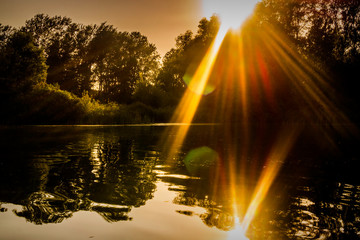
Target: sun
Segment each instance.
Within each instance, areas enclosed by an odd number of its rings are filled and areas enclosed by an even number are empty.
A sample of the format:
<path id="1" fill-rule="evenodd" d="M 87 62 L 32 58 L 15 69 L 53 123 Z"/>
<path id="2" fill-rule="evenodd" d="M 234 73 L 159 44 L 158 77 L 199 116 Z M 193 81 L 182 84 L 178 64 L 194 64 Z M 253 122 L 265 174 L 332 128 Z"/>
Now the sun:
<path id="1" fill-rule="evenodd" d="M 251 15 L 258 0 L 223 0 L 219 1 L 215 0 L 203 0 L 203 12 L 204 16 L 209 17 L 215 14 L 219 16 L 221 20 L 221 25 L 226 29 L 231 29 L 235 30 L 241 27 L 242 23 Z"/>

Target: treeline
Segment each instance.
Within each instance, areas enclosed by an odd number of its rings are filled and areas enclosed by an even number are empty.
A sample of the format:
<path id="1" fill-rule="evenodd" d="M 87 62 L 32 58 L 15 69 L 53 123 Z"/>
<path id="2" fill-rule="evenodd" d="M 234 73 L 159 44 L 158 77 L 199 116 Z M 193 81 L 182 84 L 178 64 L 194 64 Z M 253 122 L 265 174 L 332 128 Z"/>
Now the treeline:
<path id="1" fill-rule="evenodd" d="M 70 18 L 56 16 L 52 18 L 42 13 L 27 21 L 25 25 L 19 29 L 0 25 L 1 35 L 1 69 L 1 101 L 2 121 L 6 123 L 10 122 L 31 123 L 123 123 L 135 121 L 151 121 L 162 120 L 161 112 L 149 106 L 143 104 L 127 105 L 136 102 L 135 93 L 143 87 L 153 85 L 159 66 L 159 56 L 154 45 L 149 43 L 146 37 L 137 32 L 120 32 L 112 26 L 104 23 L 100 25 L 85 25 L 73 23 Z"/>
<path id="2" fill-rule="evenodd" d="M 161 69 L 160 57 L 154 45 L 148 42 L 147 38 L 138 32 L 121 32 L 112 26 L 105 23 L 98 25 L 85 25 L 72 22 L 70 18 L 57 16 L 53 17 L 44 14 L 40 14 L 25 22 L 25 26 L 18 29 L 8 26 L 0 25 L 0 102 L 1 122 L 6 124 L 13 123 L 119 123 L 168 121 L 184 90 L 184 84 L 181 80 L 183 73 L 178 70 L 176 80 L 172 79 L 167 72 L 171 66 L 167 60 Z M 202 42 L 202 49 L 207 46 L 203 43 L 210 41 L 207 31 L 213 20 L 202 19 L 196 41 Z M 184 39 L 180 36 L 177 41 L 178 48 Z M 170 52 L 165 58 L 170 60 Z"/>
<path id="3" fill-rule="evenodd" d="M 45 124 L 62 123 L 108 123 L 159 122 L 168 121 L 185 90 L 184 76 L 189 70 L 196 68 L 216 34 L 221 23 L 216 16 L 200 20 L 196 34 L 188 31 L 178 36 L 174 48 L 167 52 L 161 62 L 155 45 L 150 43 L 146 37 L 138 32 L 122 32 L 107 23 L 96 25 L 85 25 L 73 22 L 70 18 L 58 16 L 52 17 L 44 14 L 40 14 L 27 21 L 23 27 L 17 28 L 0 24 L 0 109 L 2 124 L 17 123 Z M 354 119 L 358 121 L 357 105 L 360 99 L 356 88 L 357 70 L 360 66 L 360 25 L 360 2 L 356 0 L 347 1 L 333 0 L 302 1 L 294 0 L 264 0 L 257 4 L 253 16 L 244 26 L 244 31 L 249 30 L 249 36 L 256 37 L 252 32 L 261 31 L 267 24 L 278 30 L 291 42 L 292 48 L 315 68 L 330 72 L 331 79 L 344 110 Z M 218 86 L 214 93 L 202 99 L 198 121 L 208 120 L 208 112 L 216 106 L 222 87 Z M 281 109 L 282 112 L 293 111 L 295 106 L 286 103 Z M 267 63 L 270 74 L 276 75 L 270 59 Z M 270 54 L 261 46 L 257 46 L 264 56 Z M 280 95 L 286 95 L 284 90 Z"/>

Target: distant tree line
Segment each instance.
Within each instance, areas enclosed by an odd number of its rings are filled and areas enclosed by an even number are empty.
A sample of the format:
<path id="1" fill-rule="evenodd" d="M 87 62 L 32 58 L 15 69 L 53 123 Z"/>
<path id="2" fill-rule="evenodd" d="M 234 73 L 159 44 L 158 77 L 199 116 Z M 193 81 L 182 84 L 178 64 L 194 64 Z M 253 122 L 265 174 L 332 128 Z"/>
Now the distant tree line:
<path id="1" fill-rule="evenodd" d="M 0 101 L 1 123 L 17 122 L 22 123 L 121 123 L 137 121 L 168 121 L 186 88 L 183 78 L 188 70 L 196 68 L 219 29 L 220 21 L 216 16 L 201 19 L 196 33 L 187 31 L 176 38 L 175 47 L 169 50 L 161 61 L 155 45 L 149 42 L 147 37 L 138 32 L 122 32 L 107 23 L 96 25 L 85 25 L 73 22 L 70 18 L 58 16 L 53 17 L 43 14 L 38 14 L 26 22 L 24 27 L 16 28 L 0 25 Z M 332 73 L 334 83 L 339 92 L 348 112 L 353 114 L 356 120 L 359 115 L 352 113 L 360 99 L 354 86 L 357 79 L 357 70 L 360 65 L 360 2 L 356 0 L 343 1 L 339 0 L 300 1 L 296 0 L 263 0 L 257 4 L 252 20 L 247 26 L 260 31 L 263 25 L 269 24 L 281 30 L 291 41 L 297 52 L 315 66 Z M 201 106 L 213 107 L 215 99 L 210 96 L 207 103 Z"/>

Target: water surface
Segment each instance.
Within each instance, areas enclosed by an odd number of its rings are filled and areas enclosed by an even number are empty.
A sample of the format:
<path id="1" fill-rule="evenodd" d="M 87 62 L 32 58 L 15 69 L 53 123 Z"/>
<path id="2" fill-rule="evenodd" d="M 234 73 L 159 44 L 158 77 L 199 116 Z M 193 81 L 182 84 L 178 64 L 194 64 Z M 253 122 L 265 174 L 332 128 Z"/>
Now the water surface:
<path id="1" fill-rule="evenodd" d="M 158 144 L 168 125 L 133 125 L 129 126 L 52 126 L 4 127 L 0 129 L 1 146 L 0 171 L 0 239 L 229 239 L 229 232 L 234 228 L 234 201 L 231 189 L 235 188 L 240 195 L 241 201 L 236 202 L 239 216 L 250 202 L 258 177 L 265 166 L 261 158 L 267 151 L 265 142 L 272 137 L 262 136 L 262 141 L 252 140 L 251 148 L 257 158 L 247 159 L 246 171 L 236 171 L 236 176 L 245 180 L 231 186 L 227 172 L 218 169 L 226 169 L 230 151 L 241 148 L 241 140 L 230 146 L 225 138 L 220 125 L 193 125 L 184 143 L 170 160 L 164 153 L 164 149 Z M 285 164 L 252 222 L 247 233 L 248 239 L 360 239 L 360 185 L 354 181 L 327 175 L 317 169 L 306 168 L 296 172 Z M 301 162 L 303 157 L 291 155 L 293 161 Z M 166 141 L 171 141 L 177 135 L 168 135 Z"/>

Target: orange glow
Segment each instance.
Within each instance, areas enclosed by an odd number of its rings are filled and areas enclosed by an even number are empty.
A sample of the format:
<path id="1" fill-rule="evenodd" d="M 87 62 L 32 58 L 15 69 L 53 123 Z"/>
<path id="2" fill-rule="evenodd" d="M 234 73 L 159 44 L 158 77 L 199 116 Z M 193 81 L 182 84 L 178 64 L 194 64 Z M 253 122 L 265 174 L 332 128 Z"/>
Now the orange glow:
<path id="1" fill-rule="evenodd" d="M 228 30 L 223 27 L 220 27 L 216 37 L 210 47 L 197 69 L 188 86 L 190 90 L 199 95 L 205 94 L 204 93 L 204 91 L 212 70 L 219 50 L 222 42 Z"/>
<path id="2" fill-rule="evenodd" d="M 178 106 L 175 111 L 173 116 L 170 122 L 177 123 L 181 123 L 185 124 L 182 128 L 173 127 L 169 128 L 166 135 L 171 133 L 171 135 L 175 134 L 177 137 L 174 141 L 170 142 L 166 140 L 162 141 L 163 145 L 168 157 L 172 158 L 176 155 L 187 134 L 189 128 L 197 109 L 206 86 L 220 47 L 223 40 L 226 34 L 227 30 L 221 27 L 217 35 L 200 64 L 191 80 L 187 89 Z"/>
<path id="3" fill-rule="evenodd" d="M 220 48 L 228 32 L 232 29 L 239 28 L 241 25 L 251 13 L 257 1 L 253 0 L 250 5 L 238 4 L 234 5 L 234 1 L 221 2 L 221 4 L 213 5 L 214 2 L 204 2 L 204 8 L 209 7 L 208 10 L 212 13 L 219 13 L 222 19 L 222 23 L 216 36 L 191 79 L 187 89 L 170 122 L 178 123 L 191 124 L 201 99 L 201 97 L 205 92 L 206 87 Z M 173 158 L 186 137 L 189 128 L 189 124 L 180 129 L 182 130 L 173 128 L 168 129 L 167 134 L 176 134 L 177 138 L 173 141 L 169 142 L 164 139 L 162 142 L 165 150 L 170 158 Z M 241 96 L 242 96 L 244 105 L 243 108 L 245 113 L 247 112 L 246 97 L 246 93 L 242 92 Z M 243 80 L 241 84 L 244 92 L 246 88 L 245 74 L 241 76 Z M 241 61 L 241 73 L 245 73 L 245 66 Z M 239 16 L 239 11 L 243 12 Z M 242 46 L 242 43 L 237 46 Z"/>
<path id="4" fill-rule="evenodd" d="M 293 127 L 289 128 L 284 129 L 282 133 L 277 140 L 271 151 L 263 172 L 258 182 L 254 195 L 241 224 L 241 227 L 245 233 L 246 232 L 251 222 L 255 216 L 258 209 L 261 203 L 264 199 L 278 172 L 281 166 L 297 137 L 298 129 Z"/>
<path id="5" fill-rule="evenodd" d="M 240 226 L 240 222 L 238 217 L 235 217 L 235 225 L 234 229 L 233 229 L 228 232 L 227 240 L 248 240 L 248 239 L 245 235 L 246 231 Z"/>
<path id="6" fill-rule="evenodd" d="M 336 106 L 334 100 L 329 97 L 332 89 L 326 82 L 322 73 L 314 68 L 297 53 L 290 41 L 286 41 L 286 36 L 277 30 L 268 26 L 261 27 L 261 31 L 253 31 L 250 24 L 237 32 L 232 30 L 229 24 L 222 25 L 214 41 L 199 65 L 183 97 L 172 118 L 172 122 L 186 124 L 181 128 L 170 128 L 165 135 L 173 135 L 177 137 L 172 141 L 165 141 L 165 149 L 169 152 L 171 157 L 176 154 L 183 143 L 205 90 L 209 78 L 216 81 L 218 88 L 214 93 L 214 119 L 219 116 L 221 122 L 224 123 L 223 127 L 225 142 L 220 146 L 226 149 L 225 156 L 220 156 L 224 161 L 215 176 L 214 192 L 221 188 L 222 183 L 228 184 L 226 188 L 233 202 L 235 225 L 233 230 L 228 232 L 228 239 L 246 239 L 246 234 L 251 223 L 258 213 L 259 209 L 298 136 L 301 128 L 296 124 L 278 124 L 279 130 L 278 138 L 261 153 L 254 153 L 252 141 L 260 139 L 258 145 L 262 147 L 264 138 L 256 136 L 264 133 L 260 130 L 255 129 L 250 120 L 255 119 L 262 123 L 273 121 L 272 116 L 279 117 L 280 121 L 298 123 L 305 120 L 311 122 L 315 117 L 317 121 L 323 120 L 340 133 L 346 132 L 351 124 L 344 114 Z M 250 166 L 260 159 L 267 159 L 259 179 L 255 173 L 256 186 L 251 199 L 248 194 L 247 183 L 251 182 L 248 171 L 257 167 Z M 298 104 L 295 115 L 288 108 L 284 111 L 281 106 L 283 100 Z M 339 121 L 346 124 L 335 124 Z M 234 142 L 240 139 L 240 144 Z"/>

